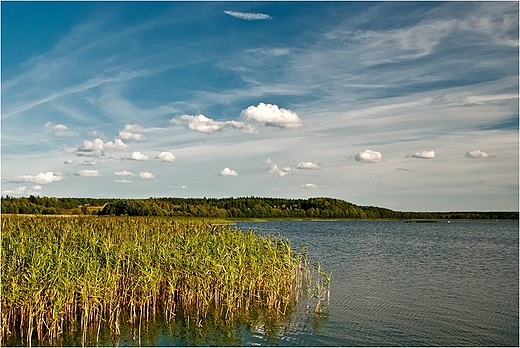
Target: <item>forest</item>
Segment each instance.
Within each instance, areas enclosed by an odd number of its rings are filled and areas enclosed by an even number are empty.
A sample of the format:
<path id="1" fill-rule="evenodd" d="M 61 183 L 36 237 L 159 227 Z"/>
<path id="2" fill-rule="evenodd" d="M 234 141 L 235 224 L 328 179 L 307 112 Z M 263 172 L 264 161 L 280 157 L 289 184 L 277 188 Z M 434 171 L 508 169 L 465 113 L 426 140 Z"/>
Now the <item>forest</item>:
<path id="1" fill-rule="evenodd" d="M 342 200 L 324 197 L 320 197 L 305 199 L 296 199 L 251 197 L 209 198 L 174 198 L 170 197 L 139 199 L 97 198 L 73 198 L 41 197 L 32 195 L 28 197 L 13 197 L 9 196 L 1 197 L 1 214 L 53 214 L 76 215 L 109 215 L 190 217 L 239 218 L 301 218 L 324 219 L 475 219 L 507 219 L 518 220 L 518 212 L 505 211 L 479 212 L 402 212 L 374 206 L 361 206 Z"/>

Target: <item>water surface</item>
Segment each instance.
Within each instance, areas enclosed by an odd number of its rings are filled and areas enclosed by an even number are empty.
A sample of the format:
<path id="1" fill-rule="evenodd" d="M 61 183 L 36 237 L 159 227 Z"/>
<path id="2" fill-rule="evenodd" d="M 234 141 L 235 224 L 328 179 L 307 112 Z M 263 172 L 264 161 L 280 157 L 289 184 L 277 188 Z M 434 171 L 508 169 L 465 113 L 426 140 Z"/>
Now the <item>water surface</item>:
<path id="1" fill-rule="evenodd" d="M 319 258 L 326 270 L 332 271 L 331 301 L 329 316 L 315 326 L 308 316 L 302 315 L 294 319 L 290 329 L 279 337 L 278 345 L 305 346 L 519 346 L 518 281 L 518 222 L 460 221 L 429 223 L 407 223 L 399 221 L 269 221 L 260 223 L 237 223 L 241 229 L 252 229 L 264 234 L 280 235 L 289 238 L 296 248 L 307 245 L 311 259 Z"/>

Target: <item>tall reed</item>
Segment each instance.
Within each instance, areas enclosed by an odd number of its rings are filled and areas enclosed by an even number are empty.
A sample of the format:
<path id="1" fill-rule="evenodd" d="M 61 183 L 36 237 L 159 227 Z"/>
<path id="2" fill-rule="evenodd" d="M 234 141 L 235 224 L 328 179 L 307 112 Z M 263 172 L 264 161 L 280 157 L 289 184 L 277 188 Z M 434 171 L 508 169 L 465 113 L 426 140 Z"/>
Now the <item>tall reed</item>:
<path id="1" fill-rule="evenodd" d="M 254 233 L 201 221 L 176 221 L 166 218 L 140 217 L 73 217 L 7 216 L 2 217 L 1 330 L 1 344 L 5 345 L 11 337 L 18 336 L 29 346 L 34 338 L 39 341 L 59 345 L 64 334 L 81 332 L 83 345 L 90 334 L 98 335 L 102 326 L 107 326 L 116 335 L 120 334 L 121 323 L 129 322 L 140 331 L 143 323 L 154 318 L 160 312 L 169 321 L 181 312 L 190 313 L 199 322 L 217 314 L 229 320 L 253 307 L 261 307 L 278 315 L 285 314 L 298 299 L 308 266 L 301 254 L 293 252 L 288 241 L 278 238 L 262 237 Z"/>

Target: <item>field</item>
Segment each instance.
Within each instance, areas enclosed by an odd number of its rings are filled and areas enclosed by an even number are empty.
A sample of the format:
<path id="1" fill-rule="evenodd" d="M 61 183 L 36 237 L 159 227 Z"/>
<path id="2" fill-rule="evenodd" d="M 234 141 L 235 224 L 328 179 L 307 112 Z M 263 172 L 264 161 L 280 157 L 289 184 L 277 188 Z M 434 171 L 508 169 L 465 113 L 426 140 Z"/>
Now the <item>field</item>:
<path id="1" fill-rule="evenodd" d="M 2 219 L 1 330 L 2 346 L 15 337 L 30 346 L 35 339 L 40 344 L 60 344 L 62 336 L 81 332 L 85 344 L 87 334 L 108 328 L 113 335 L 119 335 L 121 323 L 129 323 L 140 329 L 142 323 L 154 319 L 158 313 L 170 320 L 180 313 L 201 323 L 211 313 L 231 322 L 236 315 L 258 308 L 281 315 L 289 311 L 303 293 L 318 299 L 317 311 L 330 280 L 318 267 L 317 295 L 311 295 L 311 274 L 305 255 L 292 250 L 288 241 L 277 238 L 268 238 L 209 221 L 182 220 L 154 217 L 99 217 L 89 216 L 63 217 L 3 215 Z"/>

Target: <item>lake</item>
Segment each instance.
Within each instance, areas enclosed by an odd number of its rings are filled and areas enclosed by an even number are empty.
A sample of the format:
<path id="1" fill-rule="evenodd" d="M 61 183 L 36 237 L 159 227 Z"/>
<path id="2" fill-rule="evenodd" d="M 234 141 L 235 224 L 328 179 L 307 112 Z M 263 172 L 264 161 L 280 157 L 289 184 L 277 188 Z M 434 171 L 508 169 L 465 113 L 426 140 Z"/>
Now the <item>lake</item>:
<path id="1" fill-rule="evenodd" d="M 322 313 L 318 315 L 305 309 L 306 300 L 301 300 L 301 306 L 284 319 L 251 315 L 230 326 L 213 325 L 214 320 L 206 320 L 202 323 L 187 323 L 181 317 L 169 324 L 160 319 L 143 325 L 141 335 L 136 329 L 122 325 L 120 337 L 115 337 L 106 330 L 96 331 L 88 338 L 87 345 L 114 346 L 186 346 L 190 345 L 245 346 L 519 346 L 519 221 L 468 221 L 424 223 L 397 221 L 286 221 L 240 222 L 235 225 L 243 230 L 254 230 L 261 234 L 279 236 L 290 239 L 294 250 L 300 251 L 306 245 L 310 261 L 320 261 L 325 272 L 332 272 L 330 307 L 325 305 Z M 67 346 L 81 346 L 81 337 L 68 338 L 61 343 Z"/>
<path id="2" fill-rule="evenodd" d="M 269 221 L 260 223 L 236 223 L 242 229 L 252 229 L 264 234 L 280 235 L 289 238 L 296 248 L 307 245 L 310 259 L 320 259 L 325 270 L 332 271 L 331 299 L 328 317 L 316 322 L 303 314 L 293 320 L 292 326 L 280 336 L 276 344 L 292 346 L 519 346 L 519 258 L 518 221 L 440 221 L 436 223 L 408 223 L 400 221 Z M 242 342 L 247 345 L 253 342 Z"/>

